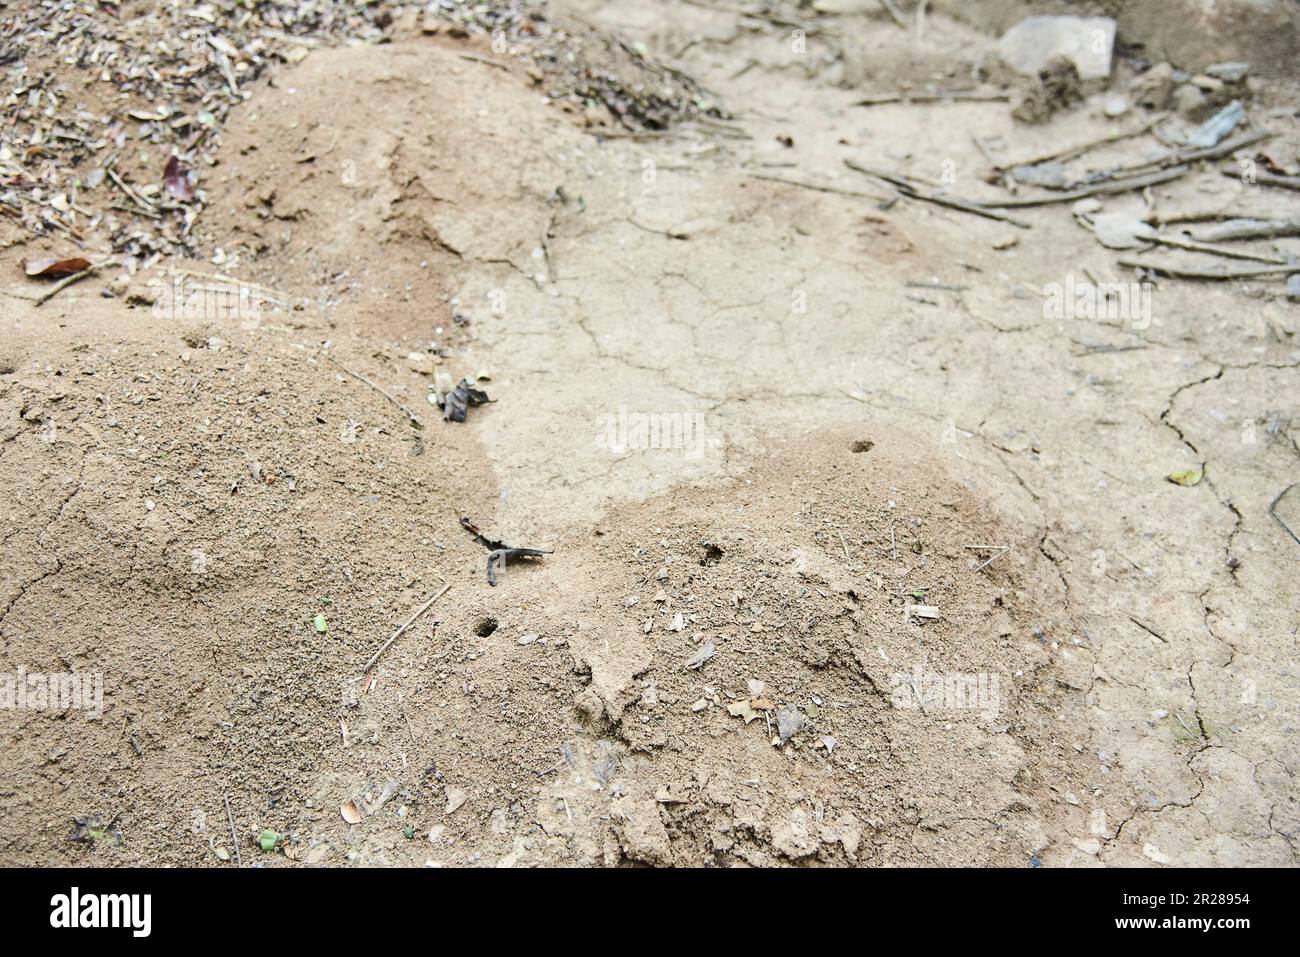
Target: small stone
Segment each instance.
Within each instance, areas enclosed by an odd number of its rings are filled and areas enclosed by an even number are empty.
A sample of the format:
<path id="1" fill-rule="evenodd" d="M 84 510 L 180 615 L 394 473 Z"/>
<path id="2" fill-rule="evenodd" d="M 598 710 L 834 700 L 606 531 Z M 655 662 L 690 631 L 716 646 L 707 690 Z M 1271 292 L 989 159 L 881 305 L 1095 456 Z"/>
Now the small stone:
<path id="1" fill-rule="evenodd" d="M 463 805 L 467 799 L 467 795 L 465 791 L 455 788 L 451 788 L 446 791 L 447 802 L 446 813 L 449 814 L 453 813 Z"/>
<path id="2" fill-rule="evenodd" d="M 806 722 L 803 716 L 794 706 L 785 705 L 777 712 L 777 725 L 780 744 L 783 744 L 805 727 Z"/>
<path id="3" fill-rule="evenodd" d="M 1209 76 L 1227 83 L 1234 84 L 1243 82 L 1250 71 L 1250 64 L 1242 61 L 1233 61 L 1210 65 L 1204 72 Z"/>
<path id="4" fill-rule="evenodd" d="M 1286 295 L 1288 299 L 1293 302 L 1300 301 L 1300 273 L 1289 275 L 1286 285 Z"/>
<path id="5" fill-rule="evenodd" d="M 1063 56 L 1074 62 L 1081 80 L 1104 79 L 1110 75 L 1116 24 L 1113 19 L 1106 17 L 1048 16 L 1034 16 L 1023 19 L 1008 30 L 998 42 L 998 55 L 1015 71 L 1027 76 L 1036 76 L 1054 57 Z"/>
<path id="6" fill-rule="evenodd" d="M 1185 83 L 1176 88 L 1173 95 L 1173 107 L 1179 114 L 1192 118 L 1198 118 L 1206 107 L 1208 101 L 1204 93 L 1196 85 Z"/>
<path id="7" fill-rule="evenodd" d="M 1134 100 L 1137 104 L 1148 110 L 1163 110 L 1169 106 L 1174 87 L 1174 71 L 1171 65 L 1166 62 L 1155 65 L 1140 76 L 1132 85 L 1132 92 Z"/>
<path id="8" fill-rule="evenodd" d="M 1110 118 L 1118 117 L 1128 112 L 1129 108 L 1129 103 L 1127 98 L 1121 94 L 1113 94 L 1107 97 L 1103 105 L 1103 111 L 1104 115 Z"/>

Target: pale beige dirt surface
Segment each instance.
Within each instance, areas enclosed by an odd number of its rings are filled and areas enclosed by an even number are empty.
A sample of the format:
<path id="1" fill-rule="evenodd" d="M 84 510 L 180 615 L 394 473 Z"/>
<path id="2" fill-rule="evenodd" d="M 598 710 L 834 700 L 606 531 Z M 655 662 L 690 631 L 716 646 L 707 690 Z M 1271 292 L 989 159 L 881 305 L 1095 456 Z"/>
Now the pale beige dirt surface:
<path id="1" fill-rule="evenodd" d="M 1069 276 L 1123 274 L 1065 206 L 1020 211 L 1028 230 L 906 201 L 880 208 L 888 189 L 842 163 L 888 166 L 991 199 L 973 134 L 1004 140 L 1007 156 L 1031 156 L 1106 131 L 1095 100 L 1039 129 L 1015 125 L 1005 103 L 854 107 L 864 92 L 975 72 L 992 40 L 937 13 L 906 36 L 877 10 L 826 18 L 796 54 L 787 27 L 700 5 L 572 3 L 559 6 L 693 76 L 730 111 L 651 135 L 604 135 L 597 116 L 549 104 L 523 67 L 479 44 L 407 30 L 384 45 L 315 48 L 231 112 L 195 235 L 229 274 L 286 292 L 294 306 L 255 317 L 173 317 L 147 303 L 166 263 L 131 282 L 131 298 L 100 299 L 105 279 L 85 279 L 43 305 L 0 298 L 0 661 L 6 670 L 103 672 L 104 715 L 0 712 L 0 863 L 228 865 L 227 797 L 245 865 L 855 864 L 1293 864 L 1296 852 L 1298 545 L 1267 509 L 1297 478 L 1298 315 L 1275 280 L 1210 285 L 1161 281 L 1145 333 L 1106 321 L 1044 319 L 1042 289 Z M 1206 170 L 1150 192 L 1157 209 L 1293 209 L 1294 203 Z M 995 711 L 909 706 L 913 670 L 999 676 Z M 452 425 L 425 399 L 438 369 L 483 380 L 493 400 Z M 643 413 L 701 425 L 679 448 L 619 448 L 619 422 Z M 554 548 L 543 560 L 507 567 L 493 589 L 462 515 L 509 544 Z M 447 582 L 452 588 L 364 674 L 361 666 L 410 612 Z M 70 843 L 75 818 L 111 820 L 122 839 Z M 778 709 L 797 706 L 808 726 L 773 745 Z M 5 261 L 62 247 L 42 239 L 8 246 Z M 727 706 L 751 697 L 771 706 L 748 723 Z M 269 827 L 288 840 L 265 854 L 249 838 Z M 1194 488 L 1165 481 L 1187 467 L 1206 470 Z M 1294 109 L 1269 123 L 1294 143 Z M 716 653 L 696 671 L 684 665 L 708 641 Z M 1106 199 L 1108 212 L 1141 206 L 1137 195 Z M 1088 157 L 1118 163 L 1146 143 Z M 922 594 L 937 620 L 907 615 Z M 418 431 L 379 389 L 416 412 Z"/>

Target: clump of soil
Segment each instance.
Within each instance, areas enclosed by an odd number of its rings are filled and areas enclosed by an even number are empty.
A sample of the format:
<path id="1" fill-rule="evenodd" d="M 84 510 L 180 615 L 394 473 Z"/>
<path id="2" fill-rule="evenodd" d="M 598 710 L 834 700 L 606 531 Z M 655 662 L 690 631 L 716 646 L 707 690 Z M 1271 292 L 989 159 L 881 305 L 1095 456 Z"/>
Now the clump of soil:
<path id="1" fill-rule="evenodd" d="M 1032 124 L 1045 123 L 1057 113 L 1080 103 L 1083 99 L 1078 69 L 1068 57 L 1053 57 L 1039 72 L 1035 84 L 1017 91 L 1012 109 L 1013 117 L 1022 122 Z"/>

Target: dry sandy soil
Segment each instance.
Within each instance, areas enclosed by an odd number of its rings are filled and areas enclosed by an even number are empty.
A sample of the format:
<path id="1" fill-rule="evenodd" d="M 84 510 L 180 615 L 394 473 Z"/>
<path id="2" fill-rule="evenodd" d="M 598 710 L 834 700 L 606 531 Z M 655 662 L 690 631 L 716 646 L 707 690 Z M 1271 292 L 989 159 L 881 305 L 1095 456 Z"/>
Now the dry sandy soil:
<path id="1" fill-rule="evenodd" d="M 561 109 L 520 61 L 480 40 L 399 27 L 384 45 L 322 45 L 270 74 L 228 118 L 194 235 L 213 263 L 165 256 L 106 299 L 112 273 L 79 282 L 37 307 L 18 260 L 68 252 L 68 241 L 7 232 L 0 345 L 0 671 L 103 673 L 103 712 L 0 710 L 0 864 L 259 865 L 1288 865 L 1296 862 L 1300 611 L 1300 506 L 1273 501 L 1299 478 L 1300 321 L 1278 278 L 1226 283 L 1158 281 L 1149 330 L 1104 320 L 1044 318 L 1042 290 L 1071 276 L 1130 276 L 1063 205 L 1016 211 L 1028 230 L 905 199 L 843 163 L 892 168 L 978 198 L 1002 195 L 973 136 L 1025 158 L 1140 122 L 1103 117 L 1100 93 L 1041 127 L 1015 123 L 1005 102 L 855 106 L 865 93 L 972 75 L 995 41 L 940 12 L 902 31 L 873 4 L 828 3 L 800 47 L 787 26 L 704 4 L 552 3 L 694 78 L 727 111 L 646 134 L 615 126 L 604 108 Z M 1296 201 L 1206 168 L 1143 193 L 1104 197 L 1105 209 L 1293 211 Z M 232 315 L 172 315 L 156 304 L 169 267 L 229 275 L 284 293 L 288 308 Z M 426 398 L 440 371 L 481 380 L 492 401 L 452 424 Z M 926 673 L 995 678 L 993 706 L 957 709 L 925 698 Z M 459 524 L 464 515 L 506 543 L 554 549 L 487 582 L 484 550 Z M 1283 84 L 1261 88 L 1254 114 L 1295 152 L 1298 98 Z M 639 448 L 635 415 L 691 425 L 682 442 Z M 1149 138 L 1088 154 L 1077 169 L 1100 168 L 1154 149 Z M 451 588 L 366 671 L 367 659 L 413 611 L 447 584 Z M 1178 469 L 1204 469 L 1193 487 L 1166 480 Z"/>

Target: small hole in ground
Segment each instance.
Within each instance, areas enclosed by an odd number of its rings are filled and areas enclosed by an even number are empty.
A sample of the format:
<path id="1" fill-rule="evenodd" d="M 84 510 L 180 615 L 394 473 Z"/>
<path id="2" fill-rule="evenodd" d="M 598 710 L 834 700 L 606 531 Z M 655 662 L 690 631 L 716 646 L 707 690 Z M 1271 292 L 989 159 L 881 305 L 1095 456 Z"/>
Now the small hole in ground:
<path id="1" fill-rule="evenodd" d="M 860 439 L 854 441 L 851 446 L 851 451 L 855 453 L 864 453 L 870 451 L 874 446 L 874 441 L 867 439 Z"/>
<path id="2" fill-rule="evenodd" d="M 723 556 L 724 552 L 722 548 L 712 543 L 705 543 L 705 550 L 700 560 L 700 564 L 706 566 L 718 564 Z"/>
<path id="3" fill-rule="evenodd" d="M 480 637 L 488 637 L 498 628 L 498 621 L 494 618 L 489 617 L 481 620 L 476 627 L 475 632 Z"/>

